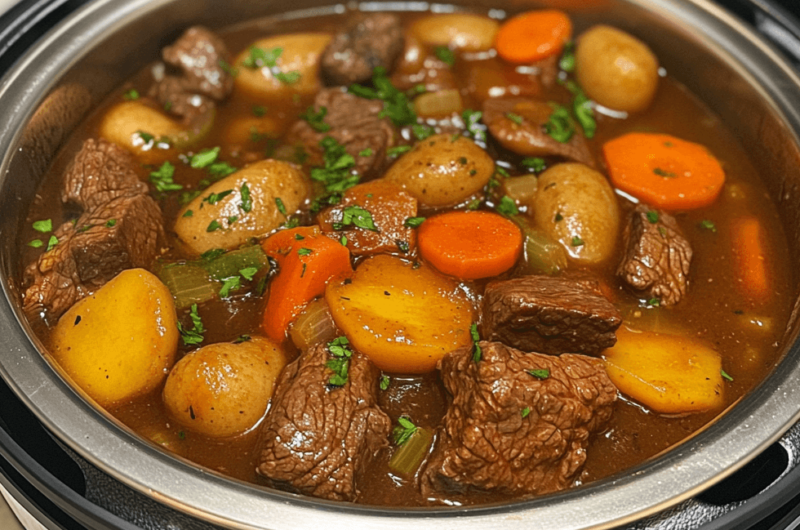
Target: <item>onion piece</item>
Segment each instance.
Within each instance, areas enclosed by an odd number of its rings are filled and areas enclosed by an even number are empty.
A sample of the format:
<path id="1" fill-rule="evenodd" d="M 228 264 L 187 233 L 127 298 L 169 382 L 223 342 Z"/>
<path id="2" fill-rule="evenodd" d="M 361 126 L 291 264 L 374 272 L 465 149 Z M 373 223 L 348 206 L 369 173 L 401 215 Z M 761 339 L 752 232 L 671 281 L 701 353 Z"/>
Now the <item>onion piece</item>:
<path id="1" fill-rule="evenodd" d="M 336 328 L 327 303 L 324 298 L 320 298 L 309 303 L 305 310 L 298 316 L 290 330 L 290 337 L 297 348 L 304 351 L 321 342 L 328 342 L 334 339 L 337 335 Z"/>
<path id="2" fill-rule="evenodd" d="M 529 220 L 519 214 L 513 219 L 518 225 L 525 235 L 524 256 L 526 273 L 555 275 L 567 268 L 567 256 L 565 251 L 559 243 L 550 239 L 547 235 L 532 226 Z"/>
<path id="3" fill-rule="evenodd" d="M 526 176 L 512 177 L 503 179 L 503 185 L 506 194 L 512 199 L 519 203 L 526 204 L 530 203 L 530 201 L 536 194 L 538 190 L 538 177 L 535 175 L 524 175 Z"/>

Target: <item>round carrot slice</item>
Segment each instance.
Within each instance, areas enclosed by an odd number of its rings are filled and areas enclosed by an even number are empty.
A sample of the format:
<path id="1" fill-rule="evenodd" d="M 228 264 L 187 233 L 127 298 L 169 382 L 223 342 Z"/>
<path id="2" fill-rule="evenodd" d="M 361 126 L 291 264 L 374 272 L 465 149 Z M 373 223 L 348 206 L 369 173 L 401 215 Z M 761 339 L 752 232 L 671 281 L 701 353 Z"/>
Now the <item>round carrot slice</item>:
<path id="1" fill-rule="evenodd" d="M 467 212 L 460 211 L 448 213 L 427 219 L 419 228 L 418 244 L 422 257 L 443 273 L 462 279 L 469 280 L 490 277 L 503 273 L 515 265 L 521 253 L 523 241 L 523 236 L 517 225 L 502 216 L 488 212 Z"/>
<path id="2" fill-rule="evenodd" d="M 724 171 L 719 163 L 704 146 L 663 134 L 631 133 L 605 143 L 603 150 L 610 177 L 616 187 L 655 207 L 671 210 L 685 210 L 708 206 L 718 197 L 725 180 Z"/>
<path id="3" fill-rule="evenodd" d="M 505 22 L 500 28 L 496 36 L 495 45 L 498 54 L 506 61 L 519 64 L 535 62 L 560 53 L 566 43 L 572 37 L 572 24 L 566 13 L 556 10 L 539 10 L 521 14 Z"/>

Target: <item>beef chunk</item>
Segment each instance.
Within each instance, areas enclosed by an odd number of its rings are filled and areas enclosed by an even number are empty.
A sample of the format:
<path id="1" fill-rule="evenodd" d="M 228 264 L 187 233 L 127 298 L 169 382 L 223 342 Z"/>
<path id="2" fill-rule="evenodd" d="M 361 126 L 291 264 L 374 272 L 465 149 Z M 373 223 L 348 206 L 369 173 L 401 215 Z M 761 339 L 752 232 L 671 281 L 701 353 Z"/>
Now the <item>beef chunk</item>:
<path id="1" fill-rule="evenodd" d="M 545 125 L 554 111 L 548 102 L 531 99 L 530 98 L 498 98 L 486 100 L 483 105 L 483 119 L 493 137 L 504 147 L 522 156 L 559 156 L 582 163 L 590 167 L 595 167 L 595 162 L 581 133 L 577 130 L 567 142 L 559 142 L 545 132 Z M 520 119 L 516 121 L 509 118 L 509 114 L 517 115 Z"/>
<path id="2" fill-rule="evenodd" d="M 273 487 L 327 499 L 353 501 L 359 496 L 358 477 L 375 454 L 389 443 L 387 439 L 392 421 L 376 406 L 380 372 L 362 355 L 356 352 L 351 359 L 347 384 L 341 387 L 333 387 L 327 384 L 333 373 L 326 365 L 329 355 L 326 345 L 320 344 L 313 347 L 284 369 L 279 379 L 259 440 L 260 456 L 257 472 Z"/>
<path id="3" fill-rule="evenodd" d="M 24 296 L 24 309 L 30 313 L 45 311 L 51 318 L 57 318 L 76 302 L 99 288 L 123 270 L 135 267 L 148 267 L 154 260 L 164 237 L 161 211 L 153 199 L 147 195 L 147 188 L 138 178 L 134 170 L 135 162 L 128 153 L 110 142 L 90 140 L 86 141 L 65 174 L 65 185 L 62 195 L 63 202 L 73 202 L 85 210 L 76 221 L 62 224 L 54 233 L 59 243 L 49 251 L 45 252 L 25 270 L 25 281 L 29 285 Z"/>
<path id="4" fill-rule="evenodd" d="M 618 276 L 631 287 L 648 298 L 658 298 L 663 305 L 672 305 L 678 303 L 686 293 L 692 256 L 692 248 L 684 236 L 674 217 L 660 210 L 654 210 L 646 205 L 640 204 L 633 211 L 623 232 L 624 244 L 624 254 L 617 271 Z"/>
<path id="5" fill-rule="evenodd" d="M 421 477 L 422 493 L 431 500 L 472 490 L 494 492 L 516 496 L 548 493 L 565 489 L 576 479 L 585 461 L 589 437 L 604 428 L 612 413 L 617 391 L 607 375 L 601 360 L 579 355 L 567 354 L 557 357 L 533 353 L 525 353 L 496 342 L 481 341 L 482 360 L 474 362 L 471 348 L 462 348 L 445 356 L 438 365 L 446 389 L 452 394 L 452 402 L 438 431 L 437 441 Z"/>
<path id="6" fill-rule="evenodd" d="M 366 16 L 343 32 L 336 35 L 324 52 L 321 59 L 321 70 L 324 77 L 335 85 L 346 85 L 366 82 L 371 79 L 374 68 L 382 67 L 389 71 L 403 50 L 403 33 L 398 16 L 387 13 L 375 13 Z"/>
<path id="7" fill-rule="evenodd" d="M 228 67 L 230 56 L 224 43 L 217 35 L 205 28 L 197 26 L 186 30 L 180 38 L 171 45 L 164 48 L 161 55 L 167 64 L 175 69 L 176 73 L 167 73 L 155 86 L 151 95 L 174 114 L 184 117 L 190 122 L 205 114 L 214 106 L 214 102 L 222 101 L 231 93 L 234 81 Z"/>
<path id="8" fill-rule="evenodd" d="M 379 114 L 383 109 L 383 103 L 378 100 L 367 100 L 348 93 L 339 88 L 321 90 L 315 98 L 314 111 L 318 112 L 325 107 L 327 113 L 324 118 L 324 123 L 330 126 L 329 130 L 323 132 L 317 131 L 305 120 L 300 120 L 293 125 L 289 134 L 289 143 L 302 143 L 309 152 L 321 156 L 322 152 L 320 141 L 327 136 L 332 136 L 356 161 L 355 169 L 362 176 L 373 176 L 381 171 L 385 163 L 387 149 L 394 145 L 395 131 L 388 118 L 380 118 Z"/>
<path id="9" fill-rule="evenodd" d="M 495 281 L 487 285 L 484 296 L 483 319 L 483 336 L 488 340 L 496 340 L 519 349 L 551 354 L 559 354 L 567 352 L 595 355 L 616 343 L 615 331 L 622 322 L 621 313 L 601 294 L 597 282 L 584 279 L 578 280 L 567 277 L 527 276 L 504 281 Z"/>

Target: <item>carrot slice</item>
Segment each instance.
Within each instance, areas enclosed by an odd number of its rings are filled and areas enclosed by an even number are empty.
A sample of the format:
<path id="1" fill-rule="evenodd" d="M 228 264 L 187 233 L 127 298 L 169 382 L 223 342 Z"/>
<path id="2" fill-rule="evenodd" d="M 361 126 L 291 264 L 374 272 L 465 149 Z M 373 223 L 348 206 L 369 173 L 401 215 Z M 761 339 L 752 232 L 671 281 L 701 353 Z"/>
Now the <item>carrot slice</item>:
<path id="1" fill-rule="evenodd" d="M 317 226 L 313 226 L 280 231 L 263 242 L 262 247 L 267 255 L 276 260 L 279 266 L 279 274 L 271 281 L 270 291 L 261 326 L 268 337 L 277 341 L 285 339 L 288 326 L 310 301 L 324 293 L 326 285 L 332 278 L 351 275 L 353 271 L 350 261 L 350 254 L 347 248 L 323 235 Z"/>
<path id="2" fill-rule="evenodd" d="M 725 174 L 720 164 L 707 150 L 704 146 L 663 134 L 630 133 L 605 143 L 603 147 L 606 163 L 613 184 L 618 188 L 655 207 L 670 210 L 699 208 L 711 204 L 719 195 L 725 180 Z"/>
<path id="3" fill-rule="evenodd" d="M 529 63 L 539 61 L 554 55 L 560 54 L 564 47 L 565 43 L 569 41 L 572 35 L 572 24 L 566 13 L 556 10 L 539 10 L 521 14 L 505 22 L 500 28 L 496 36 L 495 47 L 499 55 L 505 60 L 512 63 Z"/>
<path id="4" fill-rule="evenodd" d="M 490 277 L 503 273 L 515 265 L 521 253 L 523 240 L 522 233 L 516 224 L 501 216 L 490 212 L 465 212 L 461 211 L 448 213 L 427 219 L 419 228 L 418 245 L 422 257 L 443 273 L 462 279 L 476 279 Z"/>
<path id="5" fill-rule="evenodd" d="M 759 301 L 764 301 L 770 293 L 763 233 L 759 220 L 753 217 L 746 217 L 735 222 L 733 228 L 734 252 L 738 266 L 741 289 L 748 295 Z"/>

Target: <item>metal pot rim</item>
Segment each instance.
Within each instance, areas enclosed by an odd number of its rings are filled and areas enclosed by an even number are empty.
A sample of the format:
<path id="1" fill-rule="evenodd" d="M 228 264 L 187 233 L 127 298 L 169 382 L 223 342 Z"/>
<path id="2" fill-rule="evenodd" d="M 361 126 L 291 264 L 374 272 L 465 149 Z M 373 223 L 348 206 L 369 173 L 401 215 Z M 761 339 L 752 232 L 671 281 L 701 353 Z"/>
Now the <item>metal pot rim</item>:
<path id="1" fill-rule="evenodd" d="M 49 430 L 86 460 L 124 484 L 172 508 L 207 521 L 236 528 L 286 528 L 356 524 L 360 527 L 384 528 L 411 517 L 418 528 L 429 529 L 457 517 L 463 530 L 499 527 L 511 529 L 536 528 L 607 528 L 646 517 L 691 497 L 735 471 L 776 440 L 800 418 L 800 345 L 794 343 L 773 375 L 717 421 L 675 449 L 624 474 L 558 494 L 494 506 L 468 508 L 392 509 L 327 502 L 258 488 L 206 471 L 155 449 L 90 405 L 63 381 L 36 349 L 41 347 L 14 301 L 18 299 L 12 279 L 2 273 L 10 268 L 3 263 L 0 280 L 5 297 L 0 298 L 0 374 L 19 397 Z M 30 49 L 4 77 L 0 85 L 0 105 L 9 111 L 0 127 L 0 146 L 18 145 L 24 125 L 60 77 L 88 50 L 129 21 L 167 4 L 171 0 L 97 0 L 76 11 Z M 660 16 L 687 25 L 715 45 L 740 58 L 739 64 L 758 85 L 784 119 L 795 140 L 800 132 L 800 81 L 789 65 L 745 25 L 705 0 L 628 0 L 634 4 L 643 5 Z M 0 189 L 10 176 L 7 169 L 14 152 L 8 150 L 0 166 Z"/>

